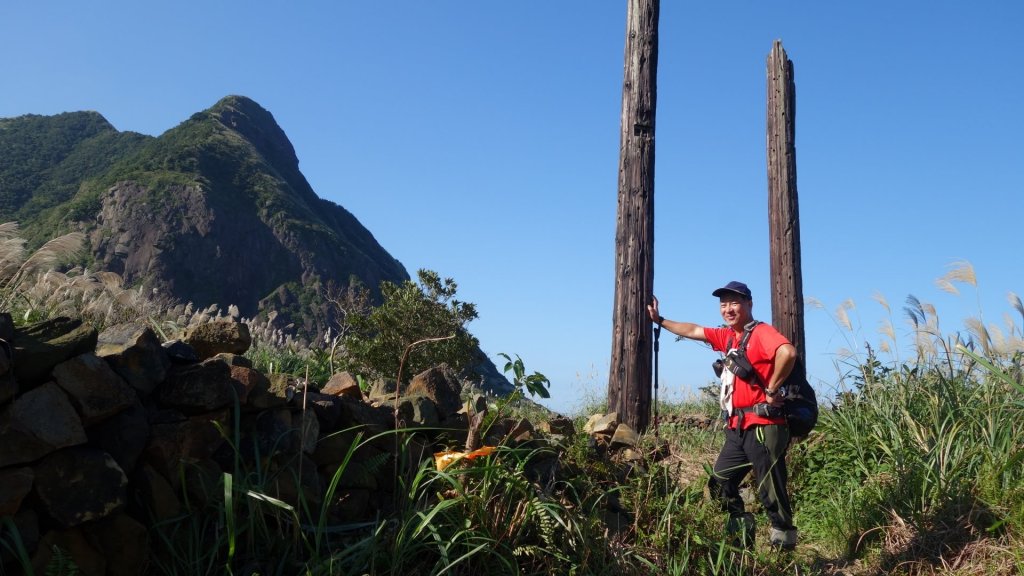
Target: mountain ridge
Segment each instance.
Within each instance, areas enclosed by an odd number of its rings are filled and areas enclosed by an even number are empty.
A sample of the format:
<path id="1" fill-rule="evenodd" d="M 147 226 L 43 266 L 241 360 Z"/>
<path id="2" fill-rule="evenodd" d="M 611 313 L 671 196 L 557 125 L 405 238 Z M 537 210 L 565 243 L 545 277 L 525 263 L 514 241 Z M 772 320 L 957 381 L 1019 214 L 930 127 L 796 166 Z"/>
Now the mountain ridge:
<path id="1" fill-rule="evenodd" d="M 32 245 L 71 229 L 86 232 L 90 246 L 86 264 L 120 273 L 127 285 L 144 285 L 180 301 L 203 306 L 236 304 L 245 317 L 276 310 L 282 326 L 291 322 L 301 334 L 320 333 L 330 320 L 317 294 L 330 282 L 342 288 L 358 281 L 377 295 L 380 281 L 402 282 L 411 278 L 403 265 L 383 248 L 359 220 L 337 203 L 320 198 L 302 175 L 293 145 L 270 112 L 248 97 L 230 95 L 156 137 L 117 131 L 99 112 L 69 112 L 51 116 L 28 115 L 0 120 L 0 220 L 18 220 Z"/>

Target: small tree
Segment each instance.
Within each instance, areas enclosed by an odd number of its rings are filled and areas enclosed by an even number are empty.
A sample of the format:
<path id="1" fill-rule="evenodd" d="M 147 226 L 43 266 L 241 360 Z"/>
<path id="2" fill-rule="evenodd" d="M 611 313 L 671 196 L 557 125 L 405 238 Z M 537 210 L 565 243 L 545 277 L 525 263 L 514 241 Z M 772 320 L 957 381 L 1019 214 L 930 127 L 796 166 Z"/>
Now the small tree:
<path id="1" fill-rule="evenodd" d="M 351 369 L 369 377 L 396 378 L 403 355 L 411 344 L 424 339 L 455 336 L 447 339 L 415 347 L 409 353 L 402 371 L 406 375 L 414 374 L 443 362 L 459 372 L 471 364 L 478 340 L 466 330 L 465 325 L 477 317 L 475 305 L 455 299 L 457 284 L 450 278 L 441 279 L 435 271 L 420 269 L 418 273 L 418 283 L 408 280 L 399 285 L 386 281 L 381 283 L 382 303 L 367 314 L 349 317 L 352 330 L 343 338 Z"/>
<path id="2" fill-rule="evenodd" d="M 321 290 L 321 297 L 325 305 L 329 324 L 325 337 L 325 343 L 329 348 L 329 368 L 331 373 L 335 373 L 335 360 L 339 350 L 345 343 L 346 338 L 353 330 L 352 319 L 364 317 L 372 310 L 371 303 L 371 296 L 369 290 L 356 279 L 352 279 L 346 287 L 341 288 L 333 280 L 329 280 L 325 288 Z"/>

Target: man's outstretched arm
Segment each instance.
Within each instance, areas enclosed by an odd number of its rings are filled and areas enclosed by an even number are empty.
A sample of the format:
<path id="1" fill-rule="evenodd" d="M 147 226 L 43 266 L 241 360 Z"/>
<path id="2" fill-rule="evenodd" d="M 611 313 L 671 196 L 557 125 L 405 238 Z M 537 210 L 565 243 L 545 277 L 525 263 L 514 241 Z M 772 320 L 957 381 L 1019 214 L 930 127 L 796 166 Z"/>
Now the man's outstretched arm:
<path id="1" fill-rule="evenodd" d="M 659 312 L 659 302 L 657 298 L 653 297 L 652 303 L 647 306 L 648 314 L 652 322 L 660 325 L 665 329 L 672 333 L 682 337 L 703 342 L 707 342 L 704 332 L 704 328 L 698 324 L 669 320 L 662 317 Z"/>

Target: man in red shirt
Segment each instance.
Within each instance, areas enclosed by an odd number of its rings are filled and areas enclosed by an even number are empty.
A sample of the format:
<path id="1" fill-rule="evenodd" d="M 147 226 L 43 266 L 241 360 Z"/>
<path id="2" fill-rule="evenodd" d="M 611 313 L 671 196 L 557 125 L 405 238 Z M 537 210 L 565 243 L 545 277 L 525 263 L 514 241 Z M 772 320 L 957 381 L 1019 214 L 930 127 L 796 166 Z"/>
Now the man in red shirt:
<path id="1" fill-rule="evenodd" d="M 753 468 L 758 496 L 771 522 L 770 543 L 785 550 L 795 548 L 797 532 L 792 523 L 792 512 L 787 490 L 786 456 L 790 437 L 783 408 L 785 391 L 782 385 L 794 367 L 797 356 L 796 348 L 772 326 L 754 321 L 752 313 L 752 294 L 744 283 L 733 281 L 712 293 L 720 299 L 720 312 L 726 326 L 715 328 L 664 319 L 659 313 L 657 297 L 647 308 L 652 321 L 678 336 L 709 343 L 713 349 L 726 354 L 720 401 L 726 421 L 725 443 L 715 464 L 709 486 L 712 496 L 722 501 L 724 511 L 731 515 L 726 530 L 732 535 L 742 535 L 744 547 L 753 547 L 754 517 L 746 511 L 739 487 L 742 481 Z M 746 335 L 745 354 L 740 351 Z"/>

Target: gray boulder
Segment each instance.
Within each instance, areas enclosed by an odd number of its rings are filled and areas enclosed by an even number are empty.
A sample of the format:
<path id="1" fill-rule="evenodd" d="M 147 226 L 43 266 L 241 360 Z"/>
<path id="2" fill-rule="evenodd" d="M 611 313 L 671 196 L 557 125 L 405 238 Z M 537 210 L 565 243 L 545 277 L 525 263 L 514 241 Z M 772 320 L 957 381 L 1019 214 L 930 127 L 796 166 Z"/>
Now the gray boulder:
<path id="1" fill-rule="evenodd" d="M 220 320 L 193 325 L 187 329 L 183 340 L 193 348 L 201 359 L 208 359 L 220 353 L 244 354 L 251 347 L 252 340 L 248 325 L 230 320 Z"/>
<path id="2" fill-rule="evenodd" d="M 412 427 L 416 426 L 437 427 L 440 422 L 437 406 L 431 398 L 422 394 L 410 394 L 399 398 L 396 407 L 394 399 L 383 402 L 381 406 L 387 406 L 393 410 L 397 410 L 399 427 Z"/>
<path id="3" fill-rule="evenodd" d="M 244 405 L 249 403 L 250 396 L 254 398 L 261 394 L 266 394 L 270 386 L 269 379 L 262 373 L 254 369 L 250 366 L 246 366 L 241 364 L 229 364 L 230 368 L 230 377 L 237 384 L 236 388 L 239 392 L 239 401 Z M 221 360 L 224 355 L 218 355 L 214 360 Z M 244 358 L 239 356 L 232 356 L 232 358 Z"/>
<path id="4" fill-rule="evenodd" d="M 144 460 L 171 482 L 176 484 L 180 479 L 181 466 L 186 463 L 209 459 L 225 441 L 218 428 L 230 429 L 230 418 L 227 410 L 218 412 L 188 417 L 179 414 L 177 418 L 173 419 L 163 415 L 160 422 L 153 422 L 150 437 L 144 452 Z"/>
<path id="5" fill-rule="evenodd" d="M 96 355 L 106 360 L 117 373 L 130 385 L 141 394 L 147 395 L 153 391 L 158 384 L 164 380 L 171 363 L 167 353 L 160 343 L 156 335 L 148 326 L 132 323 L 127 323 L 109 327 L 99 334 Z"/>
<path id="6" fill-rule="evenodd" d="M 135 488 L 134 496 L 146 509 L 150 511 L 154 520 L 159 522 L 168 520 L 180 516 L 182 509 L 180 500 L 168 480 L 151 466 L 143 464 L 132 477 L 132 484 Z"/>
<path id="7" fill-rule="evenodd" d="M 83 425 L 87 428 L 137 403 L 137 396 L 134 390 L 103 360 L 91 353 L 85 353 L 70 359 L 54 367 L 52 373 L 54 380 L 67 394 L 81 417 Z"/>
<path id="8" fill-rule="evenodd" d="M 110 455 L 98 449 L 82 446 L 60 450 L 49 455 L 35 465 L 35 491 L 46 513 L 64 527 L 73 527 L 88 521 L 103 518 L 120 509 L 126 502 L 127 477 Z"/>
<path id="9" fill-rule="evenodd" d="M 307 393 L 307 409 L 311 410 L 317 415 L 322 433 L 335 430 L 338 422 L 341 416 L 341 404 L 342 400 L 337 396 L 313 392 Z"/>
<path id="10" fill-rule="evenodd" d="M 161 344 L 172 364 L 179 365 L 185 365 L 198 363 L 201 359 L 193 347 L 180 340 L 172 340 Z"/>
<path id="11" fill-rule="evenodd" d="M 357 400 L 362 399 L 363 395 L 359 387 L 358 382 L 354 376 L 348 372 L 340 372 L 331 376 L 331 377 L 321 390 L 323 394 L 338 396 L 346 396 Z"/>
<path id="12" fill-rule="evenodd" d="M 161 404 L 178 409 L 188 414 L 207 412 L 230 406 L 240 395 L 236 389 L 237 383 L 233 380 L 230 367 L 222 360 L 212 359 L 197 365 L 172 367 L 166 380 L 156 391 L 156 395 Z"/>
<path id="13" fill-rule="evenodd" d="M 148 442 L 150 434 L 150 426 L 146 411 L 140 402 L 136 401 L 133 405 L 87 430 L 87 434 L 90 444 L 99 448 L 110 454 L 124 471 L 134 470 Z"/>
<path id="14" fill-rule="evenodd" d="M 294 400 L 298 386 L 297 380 L 292 375 L 276 373 L 265 378 L 266 386 L 260 386 L 263 382 L 257 379 L 255 387 L 248 392 L 248 403 L 252 408 L 262 410 L 283 406 Z"/>
<path id="15" fill-rule="evenodd" d="M 32 469 L 28 467 L 0 470 L 0 518 L 13 516 L 19 511 L 22 501 L 29 493 L 33 487 L 34 475 Z"/>
<path id="16" fill-rule="evenodd" d="M 393 408 L 381 405 L 376 406 L 344 397 L 339 397 L 340 417 L 336 428 L 343 430 L 351 428 L 366 428 L 374 433 L 394 427 L 394 413 Z"/>
<path id="17" fill-rule="evenodd" d="M 150 562 L 149 555 L 150 550 L 147 527 L 123 512 L 115 514 L 91 524 L 89 529 L 85 533 L 90 544 L 102 554 L 106 561 L 106 574 L 110 576 L 134 576 L 145 573 L 145 569 Z"/>
<path id="18" fill-rule="evenodd" d="M 395 398 L 396 392 L 399 388 L 397 383 L 393 380 L 384 378 L 380 378 L 371 383 L 367 396 L 370 401 L 377 401 Z"/>
<path id="19" fill-rule="evenodd" d="M 55 383 L 47 383 L 26 393 L 0 412 L 0 468 L 34 461 L 58 449 L 86 443 L 87 437 L 79 417 L 65 393 Z"/>
<path id="20" fill-rule="evenodd" d="M 92 326 L 70 318 L 58 317 L 14 329 L 14 373 L 19 383 L 31 385 L 44 381 L 56 365 L 80 354 L 94 352 L 99 334 Z"/>
<path id="21" fill-rule="evenodd" d="M 557 416 L 547 421 L 541 423 L 540 426 L 541 430 L 549 434 L 564 436 L 573 436 L 575 433 L 575 427 L 573 422 L 571 419 L 561 416 Z"/>
<path id="22" fill-rule="evenodd" d="M 414 376 L 405 393 L 410 396 L 422 395 L 432 400 L 436 407 L 436 411 L 441 419 L 445 418 L 458 412 L 462 408 L 461 392 L 462 386 L 455 373 L 446 365 L 442 365 L 424 371 Z"/>

